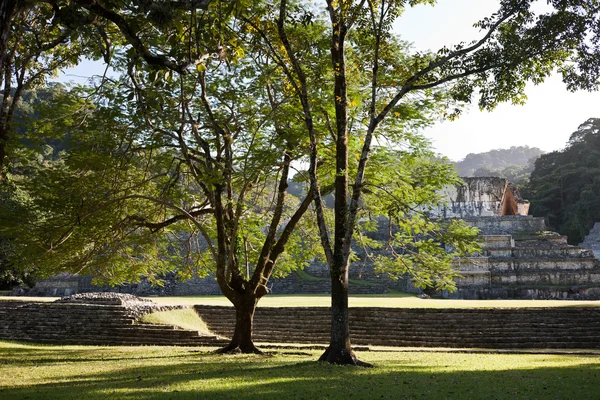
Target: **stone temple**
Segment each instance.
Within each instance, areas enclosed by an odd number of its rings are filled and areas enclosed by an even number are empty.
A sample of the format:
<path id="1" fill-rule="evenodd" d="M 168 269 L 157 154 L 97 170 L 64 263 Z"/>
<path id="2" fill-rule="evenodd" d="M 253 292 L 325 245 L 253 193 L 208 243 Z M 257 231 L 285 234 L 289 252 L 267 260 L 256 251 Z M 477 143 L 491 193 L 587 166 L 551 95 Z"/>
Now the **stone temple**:
<path id="1" fill-rule="evenodd" d="M 600 222 L 596 225 L 584 243 L 585 249 L 567 244 L 567 238 L 556 233 L 546 231 L 544 218 L 528 216 L 529 202 L 523 200 L 516 186 L 502 178 L 488 177 L 484 178 L 463 178 L 463 185 L 446 187 L 442 192 L 448 200 L 445 206 L 433 211 L 434 216 L 442 218 L 460 218 L 480 230 L 483 246 L 481 254 L 455 260 L 455 267 L 461 275 L 457 280 L 457 291 L 438 293 L 440 297 L 471 299 L 600 299 L 600 261 L 594 255 L 594 250 L 600 252 Z M 91 277 L 67 275 L 40 282 L 26 294 L 60 296 L 79 292 L 105 290 L 117 291 L 139 295 L 168 295 L 172 296 L 217 295 L 221 292 L 213 276 L 178 282 L 168 275 L 164 287 L 153 287 L 145 282 L 113 288 L 100 288 L 91 284 Z M 350 294 L 373 294 L 394 291 L 419 293 L 408 277 L 396 280 L 375 273 L 372 265 L 364 257 L 350 266 Z M 269 286 L 273 294 L 322 294 L 330 292 L 329 271 L 325 264 L 314 262 L 303 270 L 279 279 L 271 279 Z M 382 223 L 381 229 L 375 233 L 378 239 L 385 240 L 386 230 Z"/>

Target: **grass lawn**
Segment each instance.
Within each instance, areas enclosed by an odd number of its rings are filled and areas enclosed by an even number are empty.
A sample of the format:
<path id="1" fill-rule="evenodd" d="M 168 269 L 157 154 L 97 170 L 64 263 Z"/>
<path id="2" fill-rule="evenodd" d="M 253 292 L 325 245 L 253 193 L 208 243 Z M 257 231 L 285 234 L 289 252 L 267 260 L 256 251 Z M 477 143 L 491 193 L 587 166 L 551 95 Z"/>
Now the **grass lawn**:
<path id="1" fill-rule="evenodd" d="M 421 299 L 413 295 L 401 294 L 387 294 L 383 295 L 359 295 L 349 296 L 349 307 L 386 307 L 409 308 L 500 308 L 523 307 L 558 307 L 581 306 L 600 306 L 600 301 L 547 300 L 460 300 L 438 299 Z M 269 295 L 262 298 L 257 306 L 262 307 L 312 307 L 316 306 L 329 307 L 331 300 L 329 295 Z M 149 298 L 157 303 L 172 304 L 195 304 L 228 306 L 232 304 L 223 296 L 199 296 L 197 297 L 155 297 Z"/>
<path id="2" fill-rule="evenodd" d="M 371 295 L 358 295 L 350 296 L 349 301 L 350 307 L 386 307 L 409 308 L 500 308 L 523 307 L 554 307 L 587 306 L 600 307 L 600 301 L 549 300 L 460 300 L 438 299 L 421 299 L 412 294 L 394 293 L 395 294 Z M 269 295 L 260 300 L 258 307 L 313 307 L 317 306 L 328 307 L 331 301 L 329 295 Z M 164 304 L 192 304 L 231 306 L 230 302 L 223 296 L 193 296 L 189 297 L 148 297 L 154 302 Z M 52 301 L 58 298 L 44 297 L 20 297 L 0 296 L 0 301 Z"/>
<path id="3" fill-rule="evenodd" d="M 189 308 L 187 309 L 163 311 L 145 315 L 141 317 L 141 322 L 146 323 L 164 325 L 173 325 L 185 329 L 195 330 L 200 332 L 209 333 L 210 332 L 207 326 L 197 313 L 193 309 Z"/>
<path id="4" fill-rule="evenodd" d="M 165 347 L 102 347 L 26 345 L 0 341 L 0 399 L 213 399 L 407 399 L 590 399 L 599 397 L 600 356 L 566 355 L 471 354 L 436 352 L 366 352 L 360 354 L 361 359 L 376 364 L 372 370 L 315 363 L 319 351 L 276 351 L 271 357 L 249 356 L 222 356 L 211 354 L 208 349 Z"/>

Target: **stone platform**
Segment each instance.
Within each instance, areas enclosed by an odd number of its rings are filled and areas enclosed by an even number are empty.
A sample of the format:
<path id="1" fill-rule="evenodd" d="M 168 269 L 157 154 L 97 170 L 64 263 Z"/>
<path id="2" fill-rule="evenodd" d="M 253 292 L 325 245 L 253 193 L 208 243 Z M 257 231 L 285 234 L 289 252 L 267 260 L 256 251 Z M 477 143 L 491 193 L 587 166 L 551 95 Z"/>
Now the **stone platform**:
<path id="1" fill-rule="evenodd" d="M 600 307 L 519 308 L 473 309 L 409 309 L 364 307 L 366 308 L 349 308 L 351 341 L 354 345 L 369 346 L 504 349 L 600 349 Z M 254 321 L 254 337 L 256 342 L 277 343 L 297 343 L 328 344 L 330 332 L 330 309 L 322 307 L 290 307 L 274 308 L 257 308 Z M 197 312 L 215 334 L 230 337 L 233 332 L 235 313 L 232 307 L 194 306 Z"/>
<path id="2" fill-rule="evenodd" d="M 533 233 L 529 232 L 510 235 L 483 235 L 483 250 L 480 256 L 457 260 L 456 268 L 462 276 L 456 280 L 458 290 L 452 293 L 444 292 L 442 297 L 451 298 L 476 299 L 515 298 L 542 299 L 600 299 L 600 260 L 596 259 L 591 251 L 567 244 L 565 237 L 551 233 Z"/>
<path id="3" fill-rule="evenodd" d="M 360 346 L 457 348 L 489 349 L 600 349 L 600 307 L 503 308 L 489 309 L 410 309 L 366 307 L 349 309 L 352 344 Z M 68 303 L 29 303 L 12 301 L 0 303 L 0 339 L 52 344 L 103 345 L 141 345 L 222 346 L 233 333 L 235 314 L 233 307 L 193 306 L 214 335 L 200 336 L 199 332 L 158 325 L 140 324 L 123 305 Z M 327 345 L 330 333 L 330 309 L 323 307 L 287 307 L 277 308 L 259 307 L 256 312 L 254 322 L 254 338 L 257 343 L 293 343 Z"/>
<path id="4" fill-rule="evenodd" d="M 184 308 L 186 306 L 176 306 L 158 305 L 147 301 L 139 302 L 128 298 L 124 303 L 116 304 L 119 300 L 109 293 L 98 296 L 88 295 L 89 301 L 84 301 L 85 295 L 73 301 L 42 302 L 0 301 L 0 340 L 12 340 L 41 343 L 64 344 L 113 345 L 168 345 L 191 346 L 219 346 L 228 342 L 214 335 L 201 336 L 197 331 L 176 328 L 172 326 L 139 323 L 139 317 L 149 313 Z"/>

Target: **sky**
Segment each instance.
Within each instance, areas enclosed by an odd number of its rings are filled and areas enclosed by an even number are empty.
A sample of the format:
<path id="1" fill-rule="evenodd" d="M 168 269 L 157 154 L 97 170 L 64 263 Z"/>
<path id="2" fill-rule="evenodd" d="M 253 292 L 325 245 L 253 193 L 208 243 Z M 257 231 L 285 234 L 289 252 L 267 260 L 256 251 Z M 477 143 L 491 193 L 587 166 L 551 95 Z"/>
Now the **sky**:
<path id="1" fill-rule="evenodd" d="M 528 99 L 525 105 L 500 104 L 493 112 L 480 111 L 476 105 L 469 107 L 457 121 L 442 121 L 423 131 L 424 135 L 430 139 L 436 151 L 455 161 L 461 160 L 468 154 L 515 146 L 524 146 L 537 147 L 547 152 L 564 148 L 570 136 L 580 124 L 593 117 L 600 117 L 600 92 L 580 92 L 572 93 L 566 90 L 558 75 L 554 75 L 538 86 L 529 85 L 526 91 Z M 497 10 L 498 0 L 438 0 L 436 7 L 421 5 L 408 9 L 394 25 L 394 30 L 403 39 L 412 43 L 416 50 L 434 50 L 464 41 L 468 42 L 480 38 L 483 34 L 473 27 L 474 23 Z M 95 74 L 101 74 L 104 70 L 100 64 L 87 61 L 75 68 L 64 72 L 59 77 L 60 81 L 71 80 L 80 81 Z M 545 6 L 545 1 L 539 1 L 537 6 L 541 11 Z"/>
<path id="2" fill-rule="evenodd" d="M 515 146 L 524 146 L 537 147 L 547 152 L 562 149 L 576 128 L 589 118 L 600 117 L 600 92 L 580 92 L 572 93 L 566 90 L 559 75 L 554 75 L 538 86 L 529 85 L 526 90 L 528 99 L 525 105 L 500 104 L 493 112 L 480 111 L 477 106 L 471 106 L 467 113 L 454 122 L 446 121 L 439 123 L 423 132 L 431 141 L 437 151 L 455 161 L 461 160 L 468 154 Z M 443 46 L 476 39 L 483 35 L 471 26 L 485 15 L 490 15 L 498 8 L 498 0 L 438 0 L 436 7 L 420 5 L 406 11 L 402 17 L 395 23 L 395 31 L 405 40 L 412 43 L 416 50 L 437 50 Z M 546 2 L 538 2 L 537 9 L 543 11 Z"/>

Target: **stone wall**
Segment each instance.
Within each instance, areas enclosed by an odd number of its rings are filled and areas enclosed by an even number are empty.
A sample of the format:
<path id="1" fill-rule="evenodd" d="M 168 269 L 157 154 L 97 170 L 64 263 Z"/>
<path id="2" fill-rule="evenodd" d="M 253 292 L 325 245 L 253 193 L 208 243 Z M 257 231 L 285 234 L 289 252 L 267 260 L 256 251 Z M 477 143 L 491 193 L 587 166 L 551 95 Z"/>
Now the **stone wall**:
<path id="1" fill-rule="evenodd" d="M 468 224 L 479 229 L 482 235 L 508 235 L 531 234 L 545 231 L 546 229 L 544 218 L 540 217 L 526 216 L 517 215 L 515 216 L 499 216 L 477 217 L 469 217 L 463 218 Z"/>
<path id="2" fill-rule="evenodd" d="M 542 299 L 600 299 L 600 261 L 594 257 L 591 251 L 566 244 L 566 238 L 557 234 L 540 233 L 536 234 L 524 234 L 510 235 L 484 236 L 484 247 L 478 256 L 456 260 L 455 269 L 462 275 L 456 281 L 458 290 L 454 292 L 444 292 L 442 297 L 453 298 L 476 299 L 517 298 Z"/>
<path id="3" fill-rule="evenodd" d="M 454 186 L 450 185 L 443 188 L 439 193 L 447 200 L 446 204 L 430 211 L 434 215 L 441 218 L 458 218 L 504 216 L 509 215 L 528 215 L 529 207 L 529 202 L 521 197 L 518 187 L 504 178 L 494 177 L 463 177 L 461 185 Z"/>
<path id="4" fill-rule="evenodd" d="M 72 303 L 43 303 L 12 301 L 0 301 L 0 340 L 13 340 L 42 343 L 63 344 L 118 345 L 148 345 L 215 346 L 224 345 L 226 341 L 214 335 L 200 336 L 197 331 L 181 329 L 166 325 L 143 324 L 136 321 L 143 313 L 184 307 L 157 305 L 150 307 L 132 308 L 127 306 L 119 305 Z"/>
<path id="5" fill-rule="evenodd" d="M 366 307 L 349 309 L 350 329 L 352 344 L 362 346 L 391 346 L 508 349 L 561 348 L 600 349 L 600 307 L 511 308 L 495 309 L 435 309 L 427 308 L 411 309 Z M 315 343 L 327 345 L 330 335 L 330 309 L 321 307 L 283 307 L 279 308 L 258 307 L 254 319 L 254 339 L 258 342 L 281 343 Z M 235 311 L 230 307 L 194 306 L 197 312 L 213 332 L 229 338 L 233 332 Z"/>
<path id="6" fill-rule="evenodd" d="M 447 186 L 441 190 L 441 193 L 448 201 L 447 205 L 435 210 L 434 214 L 443 218 L 454 218 L 492 216 L 501 215 L 502 211 L 502 202 L 507 185 L 507 181 L 503 178 L 490 177 L 488 178 L 462 178 L 465 184 L 458 186 Z"/>

